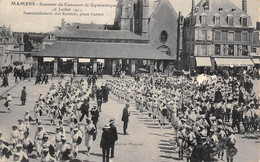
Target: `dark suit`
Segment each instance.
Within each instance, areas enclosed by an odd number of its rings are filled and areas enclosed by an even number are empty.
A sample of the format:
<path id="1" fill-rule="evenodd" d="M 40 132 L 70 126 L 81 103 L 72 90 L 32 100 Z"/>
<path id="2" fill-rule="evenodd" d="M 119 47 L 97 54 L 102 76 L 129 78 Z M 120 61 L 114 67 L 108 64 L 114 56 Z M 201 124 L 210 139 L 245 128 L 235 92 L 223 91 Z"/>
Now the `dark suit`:
<path id="1" fill-rule="evenodd" d="M 80 108 L 82 115 L 80 119 L 81 122 L 86 114 L 87 117 L 89 117 L 89 104 L 87 103 L 83 103 Z"/>
<path id="2" fill-rule="evenodd" d="M 100 147 L 102 148 L 103 162 L 109 162 L 109 153 L 111 145 L 111 138 L 112 134 L 110 130 L 111 129 L 103 129 L 103 132 L 101 138 Z"/>
<path id="3" fill-rule="evenodd" d="M 111 126 L 110 130 L 112 134 L 111 139 L 111 157 L 114 157 L 114 146 L 116 141 L 118 140 L 117 129 L 114 125 L 113 122 L 111 125 L 110 123 L 110 128 Z"/>
<path id="4" fill-rule="evenodd" d="M 128 125 L 129 118 L 129 114 L 128 109 L 126 106 L 123 110 L 122 119 L 121 119 L 124 123 L 123 127 L 124 133 L 125 134 L 126 134 L 126 130 Z"/>

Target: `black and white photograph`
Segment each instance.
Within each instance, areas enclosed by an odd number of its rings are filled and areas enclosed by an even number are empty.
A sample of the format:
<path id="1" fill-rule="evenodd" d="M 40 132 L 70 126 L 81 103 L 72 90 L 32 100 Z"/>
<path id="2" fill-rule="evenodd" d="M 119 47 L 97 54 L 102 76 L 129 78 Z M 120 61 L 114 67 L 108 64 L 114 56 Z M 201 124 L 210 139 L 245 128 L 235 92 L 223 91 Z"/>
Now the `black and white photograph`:
<path id="1" fill-rule="evenodd" d="M 255 0 L 0 0 L 0 162 L 166 162 L 260 162 L 260 0 Z"/>

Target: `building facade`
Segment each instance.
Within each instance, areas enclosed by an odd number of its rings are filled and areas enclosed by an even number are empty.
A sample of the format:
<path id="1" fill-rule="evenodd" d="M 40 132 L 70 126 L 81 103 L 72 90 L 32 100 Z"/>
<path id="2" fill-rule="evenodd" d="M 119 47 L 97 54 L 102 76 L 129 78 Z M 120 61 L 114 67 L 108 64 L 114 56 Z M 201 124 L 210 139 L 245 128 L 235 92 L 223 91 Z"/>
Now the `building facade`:
<path id="1" fill-rule="evenodd" d="M 182 59 L 181 61 L 185 69 L 190 69 L 210 67 L 212 70 L 221 67 L 245 67 L 252 66 L 253 64 L 250 58 L 250 54 L 252 46 L 253 34 L 253 29 L 251 17 L 247 13 L 247 0 L 242 0 L 242 10 L 238 7 L 228 0 L 201 0 L 195 7 L 193 0 L 191 12 L 187 18 L 185 18 L 183 30 L 183 48 Z"/>
<path id="2" fill-rule="evenodd" d="M 172 57 L 174 61 L 170 68 L 165 67 L 165 65 L 157 64 L 158 68 L 160 67 L 164 67 L 164 69 L 170 69 L 173 67 L 177 68 L 177 58 L 180 51 L 179 44 L 181 43 L 177 37 L 178 35 L 178 22 L 179 16 L 176 12 L 171 4 L 168 0 L 118 0 L 118 4 L 117 4 L 115 21 L 114 23 L 115 29 L 122 30 L 127 30 L 139 35 L 143 37 L 148 39 L 153 47 L 168 55 Z"/>
<path id="3" fill-rule="evenodd" d="M 101 69 L 104 74 L 114 75 L 118 69 L 125 71 L 128 75 L 136 73 L 141 69 L 153 73 L 155 68 L 154 65 L 159 61 L 167 65 L 173 58 L 165 54 L 150 45 L 150 41 L 145 38 L 125 30 L 102 30 L 86 29 L 82 30 L 78 29 L 76 30 L 57 30 L 54 32 L 55 36 L 55 42 L 46 48 L 34 54 L 34 61 L 38 66 L 38 71 L 49 73 L 53 73 L 54 75 L 61 74 L 69 74 L 73 72 L 76 74 L 85 74 L 95 72 L 100 72 Z"/>
<path id="4" fill-rule="evenodd" d="M 6 66 L 13 66 L 13 63 L 16 62 L 22 63 L 26 63 L 26 56 L 21 52 L 24 51 L 23 33 L 13 33 L 10 27 L 8 29 L 5 25 L 2 27 L 0 27 L 0 65 L 1 67 Z"/>

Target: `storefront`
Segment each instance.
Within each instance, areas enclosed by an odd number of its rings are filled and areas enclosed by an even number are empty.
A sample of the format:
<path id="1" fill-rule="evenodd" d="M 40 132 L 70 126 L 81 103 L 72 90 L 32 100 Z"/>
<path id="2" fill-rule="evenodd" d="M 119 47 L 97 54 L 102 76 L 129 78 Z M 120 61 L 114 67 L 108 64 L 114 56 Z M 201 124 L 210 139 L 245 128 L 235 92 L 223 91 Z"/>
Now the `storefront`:
<path id="1" fill-rule="evenodd" d="M 196 61 L 196 68 L 197 74 L 208 73 L 209 73 L 212 67 L 211 58 L 209 57 L 195 57 Z"/>

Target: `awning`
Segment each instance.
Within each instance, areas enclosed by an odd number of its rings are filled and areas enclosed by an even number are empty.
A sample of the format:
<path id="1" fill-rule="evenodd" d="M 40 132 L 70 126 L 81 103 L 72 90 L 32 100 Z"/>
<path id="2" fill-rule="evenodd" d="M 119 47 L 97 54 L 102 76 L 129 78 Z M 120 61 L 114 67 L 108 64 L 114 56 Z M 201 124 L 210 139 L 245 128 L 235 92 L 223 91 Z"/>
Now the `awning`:
<path id="1" fill-rule="evenodd" d="M 211 67 L 212 66 L 210 57 L 196 57 L 196 61 L 197 67 Z"/>
<path id="2" fill-rule="evenodd" d="M 252 59 L 254 64 L 260 64 L 260 59 L 256 58 Z"/>
<path id="3" fill-rule="evenodd" d="M 129 59 L 135 59 L 158 60 L 174 60 L 174 57 L 172 57 L 154 48 L 149 44 L 129 43 L 114 43 L 92 42 L 76 42 L 62 41 L 58 41 L 47 48 L 40 51 L 34 54 L 33 55 L 33 56 L 50 57 L 54 57 L 69 58 L 73 57 L 80 58 L 91 58 L 104 59 L 108 58 Z"/>
<path id="4" fill-rule="evenodd" d="M 254 64 L 251 59 L 247 58 L 215 58 L 215 59 L 217 66 L 221 66 L 236 67 L 241 67 L 254 66 Z"/>

